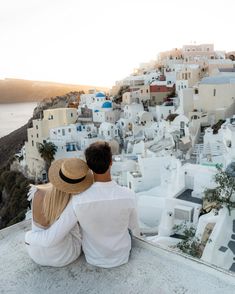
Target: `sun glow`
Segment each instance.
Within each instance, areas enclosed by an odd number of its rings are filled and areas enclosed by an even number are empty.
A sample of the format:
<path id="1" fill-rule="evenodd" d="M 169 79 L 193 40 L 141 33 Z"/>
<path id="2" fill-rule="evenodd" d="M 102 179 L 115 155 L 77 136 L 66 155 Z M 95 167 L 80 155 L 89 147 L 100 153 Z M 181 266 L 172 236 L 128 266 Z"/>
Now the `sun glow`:
<path id="1" fill-rule="evenodd" d="M 217 5 L 215 1 L 168 0 L 164 1 L 146 0 L 97 0 L 20 0 L 2 0 L 0 6 L 0 31 L 1 37 L 0 44 L 1 48 L 0 63 L 1 67 L 0 78 L 10 77 L 37 80 L 44 80 L 77 84 L 89 84 L 105 86 L 112 86 L 115 81 L 123 78 L 132 72 L 133 68 L 137 67 L 140 62 L 145 62 L 155 58 L 158 52 L 175 48 L 194 41 L 198 43 L 214 43 L 216 50 L 235 50 L 232 36 L 235 2 L 232 0 L 223 0 L 223 6 Z"/>

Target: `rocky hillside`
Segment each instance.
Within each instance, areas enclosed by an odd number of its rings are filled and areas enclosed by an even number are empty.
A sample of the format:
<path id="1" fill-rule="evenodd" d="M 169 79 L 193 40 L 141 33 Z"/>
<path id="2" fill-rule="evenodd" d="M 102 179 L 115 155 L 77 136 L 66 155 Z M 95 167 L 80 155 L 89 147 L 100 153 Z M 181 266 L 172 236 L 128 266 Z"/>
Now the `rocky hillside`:
<path id="1" fill-rule="evenodd" d="M 89 89 L 93 89 L 97 87 L 86 85 L 74 85 L 57 83 L 37 81 L 33 81 L 17 79 L 5 79 L 0 81 L 0 103 L 6 103 L 29 102 L 38 102 L 44 99 L 44 98 L 48 98 L 56 96 L 60 96 L 72 91 L 83 91 L 87 93 Z M 107 92 L 110 90 L 104 87 L 99 87 L 99 90 Z"/>
<path id="2" fill-rule="evenodd" d="M 28 122 L 28 123 L 4 137 L 0 138 L 0 229 L 20 221 L 24 219 L 28 205 L 27 196 L 29 181 L 21 173 L 11 169 L 10 167 L 16 153 L 19 152 L 24 143 L 27 139 L 27 128 L 31 127 L 32 123 L 32 119 L 41 118 L 44 109 L 73 106 L 77 104 L 79 100 L 80 94 L 79 92 L 71 92 L 62 96 L 57 96 L 49 99 L 45 99 L 35 108 L 33 116 Z"/>

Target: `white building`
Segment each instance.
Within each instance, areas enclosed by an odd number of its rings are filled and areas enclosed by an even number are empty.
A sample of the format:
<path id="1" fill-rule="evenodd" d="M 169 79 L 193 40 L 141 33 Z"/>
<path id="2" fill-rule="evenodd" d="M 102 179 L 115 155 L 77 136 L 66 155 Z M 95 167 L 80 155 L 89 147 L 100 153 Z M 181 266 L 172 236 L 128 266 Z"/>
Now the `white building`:
<path id="1" fill-rule="evenodd" d="M 164 103 L 161 105 L 157 105 L 155 108 L 155 116 L 158 122 L 159 121 L 163 119 L 166 119 L 170 114 L 175 113 L 176 108 L 175 107 L 173 104 L 174 103 Z"/>
<path id="2" fill-rule="evenodd" d="M 194 96 L 194 108 L 208 113 L 211 117 L 216 122 L 220 119 L 224 119 L 233 115 L 235 111 L 235 101 L 234 103 L 235 95 L 235 73 L 230 75 L 220 75 L 212 77 L 205 78 L 200 81 L 198 88 L 198 94 Z"/>
<path id="3" fill-rule="evenodd" d="M 118 128 L 115 124 L 106 122 L 102 122 L 100 126 L 99 127 L 99 137 L 106 141 L 109 141 L 115 138 L 116 137 L 118 137 Z"/>
<path id="4" fill-rule="evenodd" d="M 132 103 L 134 104 L 129 105 L 125 105 L 124 108 L 124 118 L 129 120 L 133 122 L 135 122 L 137 118 L 139 112 L 142 112 L 144 109 L 142 104 Z"/>
<path id="5" fill-rule="evenodd" d="M 143 190 L 137 193 L 138 201 L 138 209 L 140 217 L 140 223 L 144 231 L 159 234 L 155 237 L 151 238 L 151 242 L 157 243 L 165 237 L 166 244 L 172 245 L 175 240 L 169 237 L 174 233 L 173 227 L 185 222 L 190 226 L 197 226 L 202 205 L 202 199 L 205 189 L 214 187 L 215 183 L 213 178 L 216 172 L 215 168 L 197 165 L 188 164 L 181 166 L 180 162 L 170 157 L 165 157 L 160 166 L 156 166 L 155 171 L 152 169 L 152 173 L 156 178 L 156 184 L 150 189 Z M 133 174 L 137 176 L 137 180 L 140 186 L 141 177 L 139 174 Z"/>
<path id="6" fill-rule="evenodd" d="M 49 141 L 54 143 L 57 147 L 57 151 L 55 155 L 55 159 L 66 158 L 79 157 L 83 156 L 84 149 L 89 146 L 89 142 L 93 142 L 97 140 L 97 129 L 92 122 L 92 124 L 86 124 L 76 123 L 78 124 L 73 124 L 66 126 L 54 128 L 50 130 L 50 136 Z M 87 141 L 88 139 L 88 143 L 83 143 Z"/>
<path id="7" fill-rule="evenodd" d="M 66 126 L 75 123 L 77 119 L 77 109 L 73 108 L 58 108 L 56 109 L 49 109 L 43 111 L 43 119 L 39 119 L 33 120 L 33 127 L 27 130 L 27 136 L 28 140 L 25 144 L 26 161 L 28 176 L 37 179 L 45 179 L 46 176 L 45 171 L 45 162 L 41 157 L 38 151 L 38 147 L 40 143 L 45 143 L 49 138 L 50 129 L 60 126 Z"/>

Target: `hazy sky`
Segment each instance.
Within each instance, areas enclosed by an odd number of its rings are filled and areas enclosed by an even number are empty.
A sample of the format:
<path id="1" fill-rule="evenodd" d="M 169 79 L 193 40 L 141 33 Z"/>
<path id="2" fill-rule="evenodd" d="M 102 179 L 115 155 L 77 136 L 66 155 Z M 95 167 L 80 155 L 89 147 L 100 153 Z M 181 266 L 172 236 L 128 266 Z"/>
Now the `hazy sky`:
<path id="1" fill-rule="evenodd" d="M 178 47 L 196 41 L 197 44 L 203 43 L 214 43 L 216 50 L 235 50 L 234 32 L 234 22 L 235 0 L 199 0 L 195 1 L 189 0 L 41 0 L 0 0 L 0 78 L 6 77 L 53 81 L 69 83 L 109 86 L 113 85 L 115 81 L 123 78 L 132 72 L 133 68 L 138 66 L 139 62 L 145 62 L 155 58 L 158 52 Z"/>

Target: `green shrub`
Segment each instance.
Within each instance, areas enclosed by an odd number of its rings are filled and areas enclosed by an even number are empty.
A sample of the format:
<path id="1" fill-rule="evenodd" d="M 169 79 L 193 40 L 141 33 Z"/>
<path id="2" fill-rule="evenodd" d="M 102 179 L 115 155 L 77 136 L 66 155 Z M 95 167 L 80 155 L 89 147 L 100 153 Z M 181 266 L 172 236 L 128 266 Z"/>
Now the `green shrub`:
<path id="1" fill-rule="evenodd" d="M 211 208 L 213 208 L 218 211 L 219 210 L 224 206 L 229 210 L 229 214 L 231 213 L 231 209 L 235 209 L 235 203 L 232 199 L 233 194 L 234 196 L 235 190 L 235 180 L 233 176 L 229 172 L 222 170 L 221 166 L 217 165 L 217 169 L 218 171 L 214 178 L 215 178 L 216 187 L 212 189 L 206 189 L 204 192 L 204 196 L 203 200 L 205 200 L 211 203 Z"/>
<path id="2" fill-rule="evenodd" d="M 27 178 L 26 178 L 19 172 L 7 170 L 2 170 L 0 176 L 0 195 L 1 193 L 0 202 L 0 229 L 5 227 L 10 224 L 13 224 L 24 219 L 27 208 L 29 204 L 27 200 L 27 195 L 29 188 L 29 182 Z M 6 197 L 2 197 L 4 191 Z"/>
<path id="3" fill-rule="evenodd" d="M 196 231 L 196 228 L 192 226 L 187 226 L 187 224 L 185 223 L 180 224 L 182 225 L 177 225 L 173 228 L 176 234 L 180 232 L 182 235 L 182 240 L 176 245 L 177 249 L 178 247 L 182 252 L 197 258 L 200 258 L 202 254 L 204 246 L 200 241 L 195 235 Z"/>

